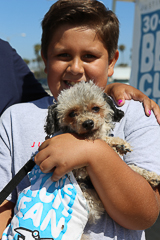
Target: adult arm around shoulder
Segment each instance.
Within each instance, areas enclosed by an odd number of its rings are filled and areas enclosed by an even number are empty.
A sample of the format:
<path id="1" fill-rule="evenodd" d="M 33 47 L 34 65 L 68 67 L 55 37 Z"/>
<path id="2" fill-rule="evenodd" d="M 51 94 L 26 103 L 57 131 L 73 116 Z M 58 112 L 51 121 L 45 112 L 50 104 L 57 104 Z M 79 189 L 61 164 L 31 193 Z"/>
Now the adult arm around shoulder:
<path id="1" fill-rule="evenodd" d="M 151 115 L 151 109 L 156 117 L 158 123 L 160 124 L 160 107 L 156 103 L 143 93 L 139 90 L 129 85 L 120 83 L 112 83 L 107 85 L 105 91 L 109 96 L 113 97 L 113 98 L 118 106 L 122 106 L 125 102 L 125 100 L 129 100 L 134 99 L 132 100 L 138 101 L 143 103 L 144 109 L 146 115 L 149 116 Z"/>
<path id="2" fill-rule="evenodd" d="M 5 229 L 10 222 L 12 218 L 13 214 L 13 211 L 15 204 L 10 201 L 5 200 L 1 205 L 0 208 L 0 240 L 2 237 L 2 235 Z"/>

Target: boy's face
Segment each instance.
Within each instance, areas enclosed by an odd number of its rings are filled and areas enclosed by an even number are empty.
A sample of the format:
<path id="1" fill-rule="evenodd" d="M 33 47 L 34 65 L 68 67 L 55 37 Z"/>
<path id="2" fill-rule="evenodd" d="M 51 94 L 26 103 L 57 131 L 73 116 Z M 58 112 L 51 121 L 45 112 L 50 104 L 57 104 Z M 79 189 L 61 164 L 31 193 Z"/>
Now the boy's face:
<path id="1" fill-rule="evenodd" d="M 105 88 L 107 81 L 108 76 L 111 76 L 113 73 L 114 66 L 118 58 L 118 50 L 116 51 L 114 59 L 109 62 L 108 57 L 108 52 L 104 46 L 102 42 L 98 37 L 93 29 L 78 27 L 72 27 L 68 25 L 64 25 L 59 28 L 55 33 L 52 39 L 48 48 L 47 59 L 42 56 L 45 64 L 45 71 L 47 74 L 48 84 L 53 96 L 57 99 L 58 96 L 61 90 L 66 89 L 70 87 L 75 83 L 82 81 L 86 81 L 93 80 L 95 84 L 103 88 Z"/>

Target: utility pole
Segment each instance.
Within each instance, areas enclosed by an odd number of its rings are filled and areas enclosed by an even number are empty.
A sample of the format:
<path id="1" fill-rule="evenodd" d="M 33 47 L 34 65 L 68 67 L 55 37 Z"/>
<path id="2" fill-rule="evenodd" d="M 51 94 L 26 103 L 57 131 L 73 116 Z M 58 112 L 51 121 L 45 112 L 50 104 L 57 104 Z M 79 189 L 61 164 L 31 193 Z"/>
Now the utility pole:
<path id="1" fill-rule="evenodd" d="M 112 10 L 115 14 L 116 4 L 116 0 L 112 0 Z"/>
<path id="2" fill-rule="evenodd" d="M 112 10 L 115 14 L 116 6 L 116 2 L 119 1 L 131 2 L 135 2 L 135 0 L 112 0 Z"/>

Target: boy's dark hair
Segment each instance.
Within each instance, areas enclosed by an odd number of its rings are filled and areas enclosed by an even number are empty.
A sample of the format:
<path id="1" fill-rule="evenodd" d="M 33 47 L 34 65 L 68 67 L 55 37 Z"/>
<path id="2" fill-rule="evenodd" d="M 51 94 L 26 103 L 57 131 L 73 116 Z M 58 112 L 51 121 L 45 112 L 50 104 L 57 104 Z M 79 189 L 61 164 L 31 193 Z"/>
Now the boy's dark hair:
<path id="1" fill-rule="evenodd" d="M 56 30 L 57 30 L 60 25 L 69 24 L 75 26 L 83 26 L 91 28 L 95 30 L 102 41 L 109 54 L 109 60 L 113 59 L 117 47 L 119 35 L 119 22 L 116 16 L 113 12 L 109 10 L 100 2 L 96 0 L 59 0 L 51 6 L 49 10 L 44 17 L 42 24 L 42 33 L 41 46 L 44 57 L 47 59 L 47 53 L 48 47 Z"/>

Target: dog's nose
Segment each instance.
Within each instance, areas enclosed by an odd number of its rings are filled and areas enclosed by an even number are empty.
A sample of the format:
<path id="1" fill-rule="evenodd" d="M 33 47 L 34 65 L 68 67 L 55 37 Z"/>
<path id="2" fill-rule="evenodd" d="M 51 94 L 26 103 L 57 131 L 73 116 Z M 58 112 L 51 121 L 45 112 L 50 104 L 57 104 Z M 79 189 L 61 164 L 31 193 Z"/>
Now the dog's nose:
<path id="1" fill-rule="evenodd" d="M 82 125 L 84 129 L 85 128 L 87 130 L 91 130 L 94 126 L 94 121 L 89 119 L 89 120 L 84 121 Z"/>

